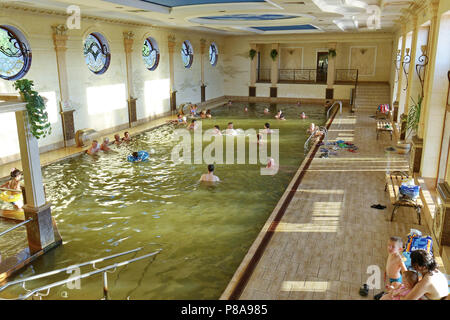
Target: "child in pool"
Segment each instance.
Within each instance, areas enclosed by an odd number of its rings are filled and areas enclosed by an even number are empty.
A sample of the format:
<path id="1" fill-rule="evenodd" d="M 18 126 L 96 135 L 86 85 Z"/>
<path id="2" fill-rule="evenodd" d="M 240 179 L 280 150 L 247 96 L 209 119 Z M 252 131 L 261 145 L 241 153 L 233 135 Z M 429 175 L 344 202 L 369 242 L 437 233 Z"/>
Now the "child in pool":
<path id="1" fill-rule="evenodd" d="M 382 296 L 380 300 L 400 300 L 400 298 L 406 296 L 414 287 L 417 284 L 418 280 L 418 276 L 417 272 L 408 270 L 408 271 L 403 272 L 403 282 L 397 289 L 391 288 L 393 290 L 388 293 Z"/>
<path id="2" fill-rule="evenodd" d="M 264 129 L 262 131 L 263 133 L 270 134 L 273 132 L 271 128 L 270 130 L 270 123 L 265 123 L 264 125 Z"/>
<path id="3" fill-rule="evenodd" d="M 20 209 L 24 206 L 23 202 L 22 193 L 20 183 L 20 181 L 22 177 L 22 173 L 19 169 L 13 168 L 10 173 L 11 179 L 7 182 L 4 184 L 0 186 L 1 188 L 5 188 L 13 190 L 17 190 L 17 193 L 20 193 L 20 195 L 16 201 L 11 202 L 16 209 Z M 10 196 L 16 196 L 16 193 L 12 191 L 5 191 L 6 194 Z"/>
<path id="4" fill-rule="evenodd" d="M 139 153 L 137 152 L 133 152 L 132 155 L 132 162 L 140 162 L 143 160 L 141 159 L 143 158 L 139 157 Z"/>

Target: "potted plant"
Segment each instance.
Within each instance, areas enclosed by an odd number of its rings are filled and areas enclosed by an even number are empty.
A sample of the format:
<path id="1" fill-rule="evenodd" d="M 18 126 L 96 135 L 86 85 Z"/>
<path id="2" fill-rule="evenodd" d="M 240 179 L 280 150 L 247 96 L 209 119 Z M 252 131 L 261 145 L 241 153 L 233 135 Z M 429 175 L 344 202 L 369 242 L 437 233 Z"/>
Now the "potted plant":
<path id="1" fill-rule="evenodd" d="M 411 97 L 412 102 L 413 100 L 413 105 L 410 106 L 408 112 L 407 116 L 404 116 L 400 119 L 405 123 L 404 127 L 407 133 L 409 131 L 408 137 L 413 131 L 417 133 L 418 126 L 420 121 L 421 105 L 423 98 L 422 96 L 418 96 L 417 102 Z"/>
<path id="2" fill-rule="evenodd" d="M 26 108 L 31 129 L 31 132 L 36 139 L 44 138 L 51 133 L 51 126 L 48 119 L 48 115 L 45 104 L 44 99 L 40 96 L 38 92 L 33 90 L 33 81 L 25 79 L 14 81 L 14 88 L 18 90 L 23 100 L 27 102 Z"/>
<path id="3" fill-rule="evenodd" d="M 249 56 L 251 59 L 252 61 L 255 56 L 257 52 L 255 49 L 250 49 L 249 52 Z"/>
<path id="4" fill-rule="evenodd" d="M 328 53 L 330 57 L 335 57 L 336 55 L 336 50 L 334 49 L 330 49 L 329 48 Z"/>
<path id="5" fill-rule="evenodd" d="M 275 61 L 278 54 L 278 53 L 276 49 L 272 49 L 270 53 L 270 55 L 273 61 Z"/>

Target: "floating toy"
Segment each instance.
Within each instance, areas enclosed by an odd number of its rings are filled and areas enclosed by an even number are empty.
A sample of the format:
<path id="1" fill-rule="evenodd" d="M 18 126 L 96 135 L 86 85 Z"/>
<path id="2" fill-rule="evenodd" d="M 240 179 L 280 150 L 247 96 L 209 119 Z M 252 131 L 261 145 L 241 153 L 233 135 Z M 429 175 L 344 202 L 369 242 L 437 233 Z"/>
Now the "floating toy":
<path id="1" fill-rule="evenodd" d="M 138 151 L 138 157 L 136 158 L 132 156 L 134 155 L 128 155 L 127 160 L 130 162 L 140 162 L 147 161 L 149 157 L 149 153 L 141 150 L 142 151 Z"/>
<path id="2" fill-rule="evenodd" d="M 6 202 L 11 202 L 9 203 L 16 202 L 23 199 L 22 194 L 19 190 L 19 192 L 3 191 L 5 192 L 0 193 L 0 199 Z"/>

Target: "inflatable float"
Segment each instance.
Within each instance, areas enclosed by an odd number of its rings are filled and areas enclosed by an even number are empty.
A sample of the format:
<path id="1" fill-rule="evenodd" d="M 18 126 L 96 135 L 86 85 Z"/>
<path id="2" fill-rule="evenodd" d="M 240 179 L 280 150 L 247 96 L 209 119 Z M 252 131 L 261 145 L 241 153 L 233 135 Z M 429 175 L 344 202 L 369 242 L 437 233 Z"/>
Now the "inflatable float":
<path id="1" fill-rule="evenodd" d="M 149 157 L 149 153 L 141 150 L 141 151 L 136 152 L 138 153 L 138 157 L 136 158 L 132 156 L 134 155 L 128 155 L 127 160 L 130 162 L 140 162 L 147 161 Z"/>

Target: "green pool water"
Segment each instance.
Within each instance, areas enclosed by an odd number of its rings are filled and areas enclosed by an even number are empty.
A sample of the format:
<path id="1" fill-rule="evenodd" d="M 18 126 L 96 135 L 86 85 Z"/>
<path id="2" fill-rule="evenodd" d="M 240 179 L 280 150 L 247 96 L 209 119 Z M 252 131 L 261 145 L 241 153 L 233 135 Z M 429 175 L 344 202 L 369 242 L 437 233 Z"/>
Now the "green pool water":
<path id="1" fill-rule="evenodd" d="M 140 247 L 141 252 L 102 263 L 98 267 L 162 249 L 158 256 L 134 263 L 108 274 L 110 297 L 114 299 L 218 299 L 222 293 L 304 158 L 303 150 L 307 128 L 311 121 L 322 126 L 326 120 L 321 106 L 274 105 L 262 104 L 250 105 L 248 113 L 243 112 L 243 103 L 212 109 L 213 119 L 201 120 L 204 131 L 218 124 L 222 130 L 230 120 L 236 129 L 263 128 L 264 122 L 270 122 L 271 128 L 279 130 L 280 169 L 275 176 L 260 175 L 261 164 L 217 164 L 215 173 L 222 181 L 215 185 L 205 185 L 198 182 L 201 174 L 206 173 L 206 164 L 174 164 L 171 160 L 171 151 L 178 142 L 174 138 L 174 125 L 166 125 L 135 136 L 130 144 L 114 147 L 110 153 L 101 153 L 97 156 L 82 155 L 45 167 L 43 173 L 48 200 L 53 203 L 52 212 L 65 243 L 37 260 L 12 279 L 18 279 Z M 66 285 L 52 289 L 46 299 L 98 299 L 102 297 L 102 276 L 98 275 L 80 281 L 81 289 L 69 289 Z M 3 237 L 0 250 L 4 256 L 21 247 L 16 244 L 24 239 L 25 232 L 22 228 Z M 153 150 L 150 160 L 144 163 L 128 163 L 125 158 L 134 150 Z M 28 283 L 26 288 L 34 288 L 67 278 L 70 274 L 62 274 L 46 280 L 38 280 Z M 4 297 L 12 297 L 26 292 L 19 286 L 0 293 Z M 279 121 L 273 118 L 277 108 L 284 111 L 287 121 Z M 310 118 L 302 120 L 298 117 L 303 110 Z M 270 108 L 271 115 L 262 114 L 265 107 Z M 0 231 L 9 227 L 8 223 L 2 222 Z M 82 267 L 82 273 L 94 270 L 89 267 Z"/>

